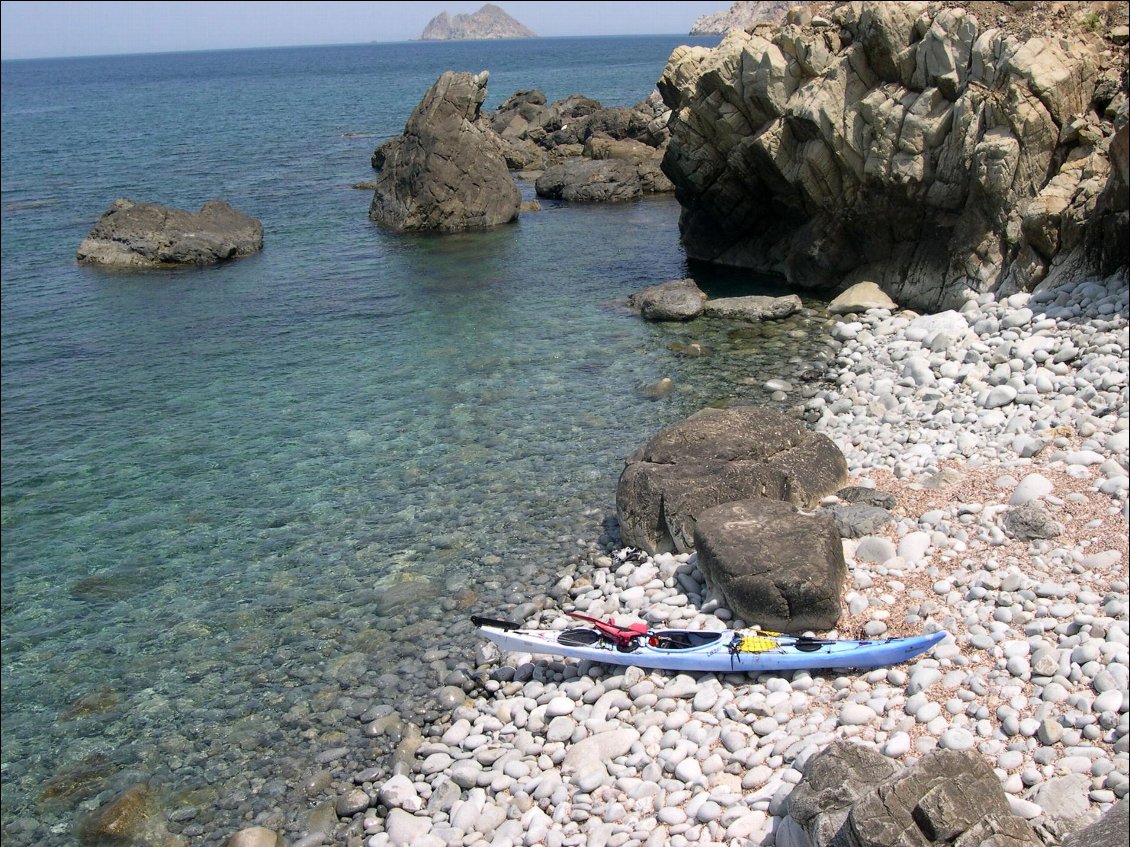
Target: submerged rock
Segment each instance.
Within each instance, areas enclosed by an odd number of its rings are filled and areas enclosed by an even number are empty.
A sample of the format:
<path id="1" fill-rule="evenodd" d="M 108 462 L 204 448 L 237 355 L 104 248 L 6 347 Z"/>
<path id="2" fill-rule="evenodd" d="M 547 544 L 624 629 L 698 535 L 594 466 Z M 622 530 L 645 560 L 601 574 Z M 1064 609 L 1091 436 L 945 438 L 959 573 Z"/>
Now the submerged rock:
<path id="1" fill-rule="evenodd" d="M 77 832 L 80 843 L 97 847 L 108 844 L 135 845 L 139 847 L 183 847 L 188 843 L 185 837 L 169 833 L 157 793 L 144 783 L 134 785 L 97 809 L 79 823 Z"/>

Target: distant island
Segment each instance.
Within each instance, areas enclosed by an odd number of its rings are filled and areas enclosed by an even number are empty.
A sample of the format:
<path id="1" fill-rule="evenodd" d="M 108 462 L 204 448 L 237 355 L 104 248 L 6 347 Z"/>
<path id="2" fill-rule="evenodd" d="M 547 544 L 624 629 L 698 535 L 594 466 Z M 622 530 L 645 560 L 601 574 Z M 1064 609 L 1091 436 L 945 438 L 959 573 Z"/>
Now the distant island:
<path id="1" fill-rule="evenodd" d="M 501 8 L 492 4 L 487 4 L 473 14 L 458 14 L 453 17 L 446 12 L 442 12 L 431 20 L 424 29 L 420 40 L 473 40 L 535 38 L 536 34 L 509 15 Z"/>

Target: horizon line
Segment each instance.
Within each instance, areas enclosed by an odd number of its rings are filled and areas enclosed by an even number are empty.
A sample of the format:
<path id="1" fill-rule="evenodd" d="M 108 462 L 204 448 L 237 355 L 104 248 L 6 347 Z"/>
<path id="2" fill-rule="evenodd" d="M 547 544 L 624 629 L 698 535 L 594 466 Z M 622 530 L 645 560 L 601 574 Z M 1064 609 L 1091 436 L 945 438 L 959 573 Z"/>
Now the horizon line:
<path id="1" fill-rule="evenodd" d="M 196 48 L 120 53 L 101 53 L 35 56 L 11 58 L 0 57 L 0 63 L 116 58 L 170 55 L 180 55 L 244 51 L 338 47 L 358 47 L 384 45 L 484 43 L 528 41 L 545 41 L 582 38 L 633 38 L 666 37 L 705 38 L 718 37 L 722 34 L 694 35 L 686 33 L 631 33 L 623 34 L 538 36 L 522 38 L 472 39 L 410 39 L 387 41 L 372 40 L 353 42 L 337 42 L 306 44 L 286 44 L 232 47 Z"/>

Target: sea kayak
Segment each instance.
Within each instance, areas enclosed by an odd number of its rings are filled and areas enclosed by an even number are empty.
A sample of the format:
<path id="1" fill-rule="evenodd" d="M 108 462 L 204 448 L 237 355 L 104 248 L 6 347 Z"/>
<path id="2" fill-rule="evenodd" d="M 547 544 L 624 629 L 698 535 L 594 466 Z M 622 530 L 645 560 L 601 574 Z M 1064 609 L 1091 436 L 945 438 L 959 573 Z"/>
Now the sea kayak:
<path id="1" fill-rule="evenodd" d="M 627 627 L 583 617 L 590 625 L 557 630 L 523 629 L 516 623 L 475 616 L 471 619 L 483 635 L 508 652 L 555 655 L 604 663 L 662 670 L 700 672 L 771 672 L 807 669 L 868 669 L 902 663 L 929 650 L 947 636 L 944 631 L 909 637 L 862 640 L 830 640 L 754 630 L 709 630 L 651 629 L 642 623 Z"/>

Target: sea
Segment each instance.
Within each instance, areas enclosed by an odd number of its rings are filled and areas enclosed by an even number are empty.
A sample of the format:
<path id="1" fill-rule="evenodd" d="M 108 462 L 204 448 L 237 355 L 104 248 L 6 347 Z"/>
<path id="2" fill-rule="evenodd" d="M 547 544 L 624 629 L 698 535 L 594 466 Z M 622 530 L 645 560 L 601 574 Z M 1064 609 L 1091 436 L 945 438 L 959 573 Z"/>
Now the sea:
<path id="1" fill-rule="evenodd" d="M 463 235 L 404 235 L 383 230 L 367 218 L 372 149 L 398 132 L 429 86 L 446 70 L 490 71 L 488 111 L 519 89 L 540 89 L 550 101 L 581 93 L 611 107 L 635 104 L 651 93 L 674 46 L 718 41 L 676 35 L 480 42 L 373 44 L 3 62 L 2 71 L 2 736 L 3 844 L 74 844 L 91 812 L 138 785 L 171 843 L 217 844 L 253 821 L 301 834 L 318 796 L 300 787 L 348 748 L 350 762 L 367 761 L 360 719 L 375 706 L 425 697 L 440 684 L 434 665 L 474 667 L 474 639 L 444 639 L 447 622 L 474 612 L 505 616 L 586 549 L 615 540 L 615 488 L 625 458 L 659 430 L 706 406 L 739 403 L 783 404 L 767 381 L 792 379 L 825 349 L 813 310 L 765 328 L 699 320 L 678 325 L 646 323 L 625 309 L 625 297 L 650 284 L 691 276 L 711 295 L 781 292 L 779 280 L 689 263 L 679 241 L 679 205 L 670 194 L 621 205 L 571 205 L 550 200 L 512 225 Z M 114 273 L 76 265 L 75 248 L 118 197 L 194 210 L 216 197 L 263 221 L 266 247 L 253 257 L 206 269 Z"/>

